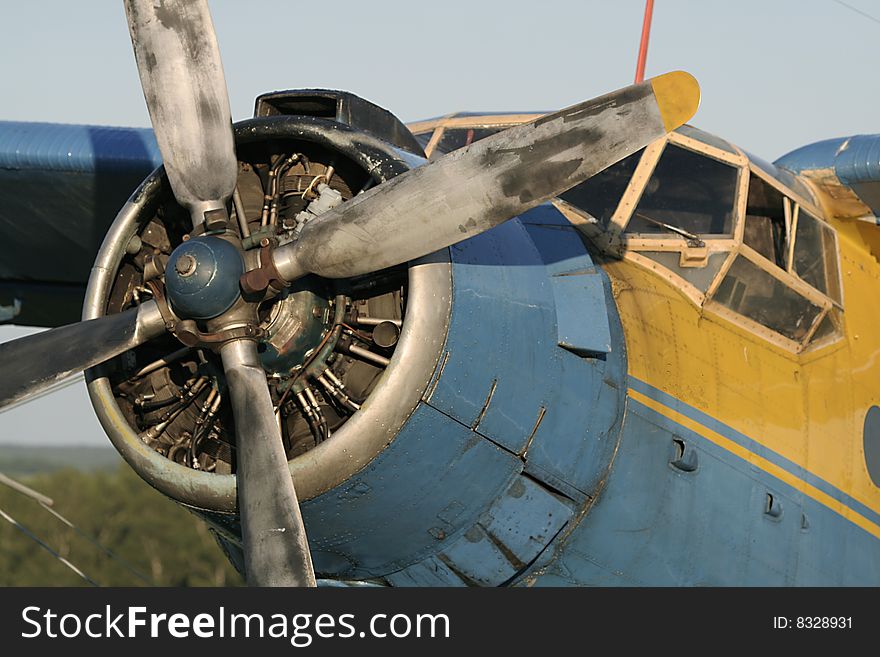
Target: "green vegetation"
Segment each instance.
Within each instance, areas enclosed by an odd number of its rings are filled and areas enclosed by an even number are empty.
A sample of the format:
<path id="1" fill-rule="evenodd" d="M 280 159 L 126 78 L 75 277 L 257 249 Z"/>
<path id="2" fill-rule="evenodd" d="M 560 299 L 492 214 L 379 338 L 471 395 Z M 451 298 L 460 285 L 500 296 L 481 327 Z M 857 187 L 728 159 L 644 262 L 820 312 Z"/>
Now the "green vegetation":
<path id="1" fill-rule="evenodd" d="M 162 586 L 219 586 L 242 585 L 243 580 L 227 561 L 205 523 L 194 515 L 169 500 L 143 482 L 123 463 L 111 470 L 101 469 L 85 472 L 68 468 L 17 479 L 54 500 L 54 509 L 65 516 L 87 535 L 93 537 L 147 577 L 151 584 Z M 118 561 L 113 559 L 28 497 L 0 484 L 0 509 L 19 522 L 102 586 L 143 586 L 147 585 Z M 0 516 L 0 586 L 84 586 L 86 582 Z M 11 467 L 0 471 L 9 475 L 20 474 L 22 468 Z M 25 472 L 42 468 L 32 463 Z"/>

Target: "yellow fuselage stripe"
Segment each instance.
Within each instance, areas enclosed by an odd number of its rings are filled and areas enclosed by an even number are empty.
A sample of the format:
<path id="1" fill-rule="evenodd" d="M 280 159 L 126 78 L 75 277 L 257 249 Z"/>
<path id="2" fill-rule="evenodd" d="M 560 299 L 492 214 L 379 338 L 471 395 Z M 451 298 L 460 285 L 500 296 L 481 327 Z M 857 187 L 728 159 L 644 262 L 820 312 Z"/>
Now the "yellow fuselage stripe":
<path id="1" fill-rule="evenodd" d="M 876 524 L 859 513 L 800 478 L 766 459 L 683 414 L 629 387 L 628 392 L 629 397 L 674 422 L 690 430 L 794 488 L 830 509 L 880 539 L 880 525 Z"/>

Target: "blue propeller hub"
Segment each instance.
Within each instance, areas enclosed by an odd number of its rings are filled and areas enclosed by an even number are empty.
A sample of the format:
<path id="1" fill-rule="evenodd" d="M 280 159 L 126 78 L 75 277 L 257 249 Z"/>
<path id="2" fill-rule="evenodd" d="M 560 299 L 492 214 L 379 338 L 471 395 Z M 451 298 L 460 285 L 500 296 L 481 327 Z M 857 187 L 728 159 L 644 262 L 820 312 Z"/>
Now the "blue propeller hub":
<path id="1" fill-rule="evenodd" d="M 165 280 L 168 298 L 174 311 L 184 319 L 211 319 L 223 314 L 233 305 L 240 295 L 239 280 L 244 271 L 244 264 L 240 253 L 232 244 L 215 236 L 201 236 L 185 241 L 172 252 L 166 269 Z"/>

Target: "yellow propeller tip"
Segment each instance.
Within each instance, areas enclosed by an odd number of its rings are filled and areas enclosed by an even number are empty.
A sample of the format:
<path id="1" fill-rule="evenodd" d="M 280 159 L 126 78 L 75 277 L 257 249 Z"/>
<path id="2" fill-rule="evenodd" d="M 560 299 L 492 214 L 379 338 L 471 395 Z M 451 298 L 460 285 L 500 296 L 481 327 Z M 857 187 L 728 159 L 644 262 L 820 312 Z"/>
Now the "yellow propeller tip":
<path id="1" fill-rule="evenodd" d="M 666 131 L 670 132 L 687 122 L 697 111 L 700 101 L 700 88 L 698 83 L 692 75 L 683 71 L 675 71 L 649 79 Z"/>

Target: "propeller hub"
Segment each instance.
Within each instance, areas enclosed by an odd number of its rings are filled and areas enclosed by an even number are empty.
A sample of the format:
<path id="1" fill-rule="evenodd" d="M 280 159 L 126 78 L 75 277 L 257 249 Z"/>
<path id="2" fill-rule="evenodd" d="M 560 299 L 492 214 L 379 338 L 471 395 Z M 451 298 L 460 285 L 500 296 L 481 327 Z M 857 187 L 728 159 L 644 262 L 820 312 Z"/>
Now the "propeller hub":
<path id="1" fill-rule="evenodd" d="M 166 285 L 168 297 L 175 312 L 184 319 L 211 319 L 223 314 L 233 305 L 240 295 L 239 280 L 244 270 L 243 260 L 238 250 L 231 243 L 214 236 L 202 236 L 185 241 L 172 252 L 166 274 Z"/>

